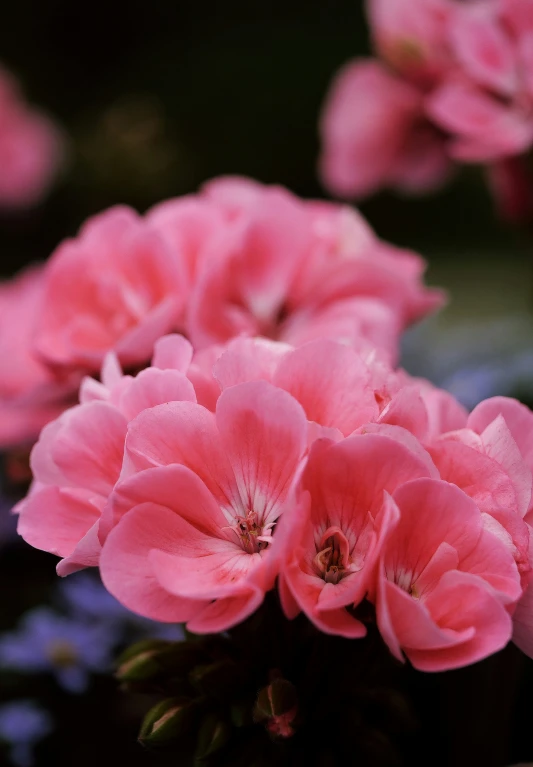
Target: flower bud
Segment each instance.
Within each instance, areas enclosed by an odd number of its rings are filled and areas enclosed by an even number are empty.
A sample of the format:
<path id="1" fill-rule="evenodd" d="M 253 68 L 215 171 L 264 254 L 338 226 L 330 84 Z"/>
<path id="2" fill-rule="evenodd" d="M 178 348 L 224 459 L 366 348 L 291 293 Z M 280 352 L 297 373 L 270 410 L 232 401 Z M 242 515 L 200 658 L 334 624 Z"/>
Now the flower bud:
<path id="1" fill-rule="evenodd" d="M 190 731 L 197 709 L 195 702 L 184 698 L 171 698 L 161 702 L 151 709 L 145 717 L 139 735 L 139 741 L 144 745 L 162 745 L 182 737 Z"/>
<path id="2" fill-rule="evenodd" d="M 167 649 L 172 643 L 161 640 L 147 640 L 137 643 L 129 648 L 120 656 L 116 676 L 121 681 L 126 682 L 147 680 L 152 678 L 160 672 L 160 666 L 157 662 L 157 657 L 161 651 Z"/>
<path id="3" fill-rule="evenodd" d="M 286 738 L 294 734 L 293 723 L 298 711 L 298 704 L 296 690 L 292 683 L 282 678 L 272 680 L 270 684 L 259 692 L 254 711 L 254 719 L 259 722 L 263 721 L 271 735 Z"/>
<path id="4" fill-rule="evenodd" d="M 217 752 L 226 745 L 231 735 L 231 728 L 229 724 L 217 715 L 212 713 L 207 715 L 201 724 L 199 731 L 195 756 L 196 759 L 201 761 L 206 759 Z"/>

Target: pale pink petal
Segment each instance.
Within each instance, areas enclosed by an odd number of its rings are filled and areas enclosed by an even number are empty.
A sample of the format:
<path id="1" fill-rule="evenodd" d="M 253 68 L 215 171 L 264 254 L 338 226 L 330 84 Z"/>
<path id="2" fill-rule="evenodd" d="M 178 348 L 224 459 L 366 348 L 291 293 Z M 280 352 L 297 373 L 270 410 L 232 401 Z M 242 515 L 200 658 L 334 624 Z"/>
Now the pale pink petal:
<path id="1" fill-rule="evenodd" d="M 122 393 L 119 400 L 120 410 L 128 420 L 131 420 L 144 410 L 160 404 L 176 401 L 197 401 L 193 385 L 183 373 L 170 369 L 149 368 L 142 371 L 132 380 L 130 384 Z"/>
<path id="2" fill-rule="evenodd" d="M 131 510 L 111 532 L 103 546 L 100 562 L 100 568 L 103 582 L 110 593 L 129 609 L 145 617 L 166 622 L 184 622 L 195 616 L 202 607 L 206 605 L 206 601 L 188 600 L 176 597 L 160 586 L 155 576 L 149 558 L 149 552 L 155 549 L 166 550 L 180 540 L 184 532 L 189 536 L 191 526 L 185 522 L 173 511 L 153 503 L 145 503 Z"/>
<path id="3" fill-rule="evenodd" d="M 188 467 L 200 477 L 218 501 L 223 505 L 228 506 L 233 495 L 234 478 L 232 468 L 225 449 L 221 445 L 214 415 L 199 405 L 189 402 L 175 402 L 167 404 L 160 405 L 143 412 L 129 424 L 125 448 L 125 457 L 122 476 L 156 466 L 167 466 L 171 464 L 181 464 Z"/>
<path id="4" fill-rule="evenodd" d="M 159 506 L 168 508 L 212 537 L 233 539 L 233 535 L 228 532 L 223 532 L 228 523 L 226 518 L 201 479 L 188 468 L 182 465 L 167 465 L 142 471 L 117 484 L 102 518 L 102 530 L 104 537 L 129 510 L 139 505 L 152 502 Z"/>
<path id="5" fill-rule="evenodd" d="M 232 466 L 240 503 L 245 512 L 252 508 L 262 519 L 268 520 L 270 514 L 274 520 L 279 514 L 279 506 L 286 498 L 303 457 L 307 442 L 307 424 L 304 411 L 296 400 L 287 393 L 264 381 L 257 381 L 237 385 L 225 390 L 217 401 L 216 420 L 223 448 Z"/>
<path id="6" fill-rule="evenodd" d="M 173 369 L 181 372 L 186 373 L 192 360 L 193 352 L 193 348 L 189 341 L 182 336 L 176 334 L 172 334 L 158 339 L 155 344 L 152 362 L 152 367 L 163 369 Z"/>
<path id="7" fill-rule="evenodd" d="M 442 671 L 472 664 L 503 649 L 510 640 L 512 631 L 512 621 L 504 606 L 478 583 L 478 578 L 467 573 L 451 572 L 444 576 L 440 584 L 431 597 L 431 610 L 437 622 L 447 624 L 460 636 L 472 634 L 468 641 L 444 648 L 437 653 L 428 652 L 423 649 L 414 648 L 407 653 L 414 666 L 423 671 Z"/>
<path id="8" fill-rule="evenodd" d="M 527 465 L 533 470 L 533 414 L 530 409 L 516 400 L 505 397 L 493 397 L 482 402 L 471 413 L 468 420 L 468 425 L 478 433 L 482 433 L 485 428 L 500 415 L 503 417 Z"/>
<path id="9" fill-rule="evenodd" d="M 71 409 L 60 430 L 56 432 L 54 440 L 50 446 L 52 459 L 69 484 L 88 489 L 105 496 L 109 494 L 119 477 L 122 463 L 127 424 L 123 415 L 108 403 L 96 401 Z"/>
<path id="10" fill-rule="evenodd" d="M 348 435 L 363 423 L 373 420 L 379 413 L 373 390 L 369 386 L 369 375 L 367 367 L 359 356 L 350 348 L 325 340 L 313 342 L 283 356 L 273 377 L 273 383 L 291 394 L 304 408 L 307 418 L 322 425 L 340 429 L 344 435 Z"/>
<path id="11" fill-rule="evenodd" d="M 69 557 L 75 550 L 79 542 L 100 518 L 100 513 L 103 503 L 102 499 L 80 490 L 52 487 L 44 487 L 33 493 L 19 506 L 18 533 L 29 543 L 36 548 L 48 551 L 61 557 Z"/>
<path id="12" fill-rule="evenodd" d="M 508 96 L 514 95 L 518 85 L 515 51 L 511 37 L 505 32 L 499 20 L 492 11 L 490 4 L 478 5 L 465 5 L 454 14 L 450 34 L 457 58 L 464 68 L 468 76 L 481 85 L 497 93 Z"/>
<path id="13" fill-rule="evenodd" d="M 320 168 L 323 183 L 337 196 L 352 198 L 369 195 L 388 183 L 390 170 L 395 164 L 402 151 L 402 147 L 422 110 L 420 94 L 406 82 L 390 73 L 380 63 L 370 60 L 357 60 L 348 63 L 336 76 L 326 100 L 321 120 L 321 132 L 323 147 Z"/>
<path id="14" fill-rule="evenodd" d="M 57 564 L 56 571 L 59 576 L 66 576 L 87 567 L 93 567 L 98 566 L 101 552 L 101 546 L 98 534 L 99 522 L 97 520 L 80 540 L 71 554 Z"/>

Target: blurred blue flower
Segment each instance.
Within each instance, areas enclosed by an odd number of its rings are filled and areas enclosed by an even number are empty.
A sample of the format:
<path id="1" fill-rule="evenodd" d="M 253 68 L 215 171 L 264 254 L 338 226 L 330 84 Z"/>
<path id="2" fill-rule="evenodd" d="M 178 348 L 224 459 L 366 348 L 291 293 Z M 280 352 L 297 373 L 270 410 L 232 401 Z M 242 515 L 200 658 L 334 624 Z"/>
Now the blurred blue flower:
<path id="1" fill-rule="evenodd" d="M 82 693 L 88 687 L 90 672 L 106 672 L 112 668 L 113 651 L 118 639 L 114 625 L 109 623 L 94 624 L 61 616 L 46 607 L 31 610 L 23 617 L 19 628 L 0 637 L 0 666 L 25 673 L 46 672 L 53 673 L 61 687 L 72 693 Z"/>
<path id="2" fill-rule="evenodd" d="M 427 378 L 437 385 L 449 391 L 468 409 L 473 409 L 481 400 L 497 395 L 526 397 L 533 399 L 533 328 L 529 319 L 518 317 L 508 317 L 496 321 L 466 324 L 453 328 L 440 326 L 437 320 L 431 320 L 408 332 L 403 339 L 402 365 L 410 374 Z"/>
<path id="3" fill-rule="evenodd" d="M 182 626 L 175 624 L 164 624 L 145 618 L 136 615 L 120 604 L 105 588 L 96 574 L 84 571 L 68 577 L 59 586 L 61 598 L 69 614 L 76 618 L 111 625 L 117 636 L 118 642 L 130 643 L 146 637 L 181 641 L 184 637 L 184 632 Z"/>
<path id="4" fill-rule="evenodd" d="M 13 764 L 19 767 L 30 767 L 34 764 L 33 751 L 35 744 L 48 735 L 53 730 L 52 721 L 48 713 L 31 701 L 21 700 L 8 703 L 0 707 L 0 740 L 4 741 L 10 745 L 10 758 Z"/>

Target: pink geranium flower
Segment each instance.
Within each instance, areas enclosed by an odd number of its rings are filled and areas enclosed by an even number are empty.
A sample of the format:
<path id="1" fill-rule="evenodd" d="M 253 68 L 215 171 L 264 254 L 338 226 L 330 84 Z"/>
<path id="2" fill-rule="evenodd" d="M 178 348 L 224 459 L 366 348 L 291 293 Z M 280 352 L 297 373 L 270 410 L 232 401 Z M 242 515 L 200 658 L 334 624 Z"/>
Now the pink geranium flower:
<path id="1" fill-rule="evenodd" d="M 529 553 L 530 539 L 529 527 L 524 519 L 531 503 L 532 485 L 532 473 L 524 460 L 503 415 L 499 414 L 485 424 L 480 412 L 474 411 L 468 419 L 465 429 L 442 435 L 429 447 L 429 451 L 443 479 L 452 482 L 473 498 L 484 515 L 484 524 L 504 541 L 515 559 L 525 586 L 531 576 L 531 565 Z"/>
<path id="2" fill-rule="evenodd" d="M 185 299 L 185 270 L 180 251 L 174 250 L 154 226 L 140 218 L 133 210 L 119 205 L 91 219 L 82 228 L 77 238 L 65 241 L 55 252 L 46 267 L 44 295 L 36 329 L 35 343 L 39 354 L 52 365 L 68 369 L 97 370 L 106 354 L 114 350 L 123 366 L 143 365 L 149 360 L 153 344 L 161 335 L 178 328 L 183 318 Z"/>
<path id="3" fill-rule="evenodd" d="M 57 416 L 70 404 L 79 383 L 78 376 L 55 377 L 33 353 L 34 326 L 38 316 L 43 294 L 44 269 L 40 266 L 34 266 L 24 271 L 11 280 L 0 284 L 0 356 L 3 362 L 0 378 L 0 449 L 31 444 L 37 437 L 42 427 Z"/>
<path id="4" fill-rule="evenodd" d="M 320 163 L 321 176 L 326 187 L 337 196 L 345 198 L 360 198 L 374 193 L 383 187 L 397 187 L 414 192 L 435 189 L 448 177 L 450 165 L 442 136 L 431 126 L 425 115 L 423 93 L 375 60 L 356 60 L 349 63 L 336 75 L 324 107 L 321 125 L 323 151 Z"/>
<path id="5" fill-rule="evenodd" d="M 395 527 L 385 542 L 381 557 L 376 598 L 378 626 L 384 639 L 395 656 L 402 660 L 402 650 L 416 668 L 426 671 L 446 670 L 473 663 L 503 648 L 511 638 L 512 624 L 506 605 L 517 600 L 521 592 L 519 575 L 512 557 L 503 543 L 495 536 L 484 529 L 480 512 L 474 502 L 459 489 L 445 482 L 432 479 L 419 479 L 408 483 L 397 489 L 392 496 L 400 512 Z"/>
<path id="6" fill-rule="evenodd" d="M 13 209 L 34 205 L 40 200 L 51 184 L 62 160 L 63 152 L 63 139 L 58 128 L 50 119 L 40 112 L 30 107 L 24 100 L 13 78 L 0 68 L 0 208 Z"/>
<path id="7" fill-rule="evenodd" d="M 322 123 L 323 155 L 321 163 L 324 182 L 333 193 L 346 197 L 357 197 L 372 193 L 382 186 L 397 186 L 409 191 L 429 189 L 445 181 L 451 162 L 482 163 L 489 168 L 491 184 L 507 215 L 531 213 L 531 183 L 525 183 L 525 167 L 516 161 L 533 146 L 533 27 L 528 3 L 521 0 L 482 0 L 473 3 L 454 0 L 367 0 L 368 15 L 376 48 L 382 61 L 351 62 L 336 79 L 326 102 Z"/>
<path id="8" fill-rule="evenodd" d="M 302 408 L 291 396 L 262 380 L 234 386 L 221 394 L 214 415 L 197 404 L 183 402 L 166 404 L 143 412 L 129 427 L 123 478 L 112 496 L 113 528 L 104 545 L 100 569 L 105 585 L 122 603 L 142 615 L 164 621 L 187 621 L 190 629 L 197 632 L 221 631 L 240 621 L 256 609 L 268 589 L 272 587 L 277 570 L 276 528 L 280 515 L 291 512 L 293 487 L 307 446 L 307 423 Z"/>
<path id="9" fill-rule="evenodd" d="M 325 436 L 348 436 L 358 429 L 371 423 L 404 428 L 422 440 L 427 437 L 429 425 L 427 409 L 419 392 L 419 384 L 403 380 L 371 349 L 362 354 L 342 344 L 325 339 L 310 342 L 296 349 L 285 344 L 259 339 L 236 339 L 228 344 L 213 366 L 213 375 L 222 389 L 251 380 L 267 380 L 288 392 L 302 405 L 309 421 L 325 429 Z"/>
<path id="10" fill-rule="evenodd" d="M 513 399 L 502 397 L 494 397 L 483 402 L 475 408 L 469 419 L 470 426 L 476 431 L 481 432 L 497 420 L 503 418 L 507 427 L 520 451 L 522 457 L 529 470 L 533 472 L 533 413 L 527 407 Z M 530 570 L 527 574 L 529 582 L 521 599 L 513 615 L 514 627 L 513 639 L 520 649 L 529 656 L 533 658 L 533 587 Z M 524 520 L 527 524 L 529 536 L 529 553 L 528 560 L 529 566 L 533 566 L 533 499 L 532 495 Z M 533 27 L 533 15 L 529 6 L 529 17 Z M 520 3 L 516 3 L 516 7 L 520 8 Z M 524 13 L 528 10 L 524 5 Z"/>
<path id="11" fill-rule="evenodd" d="M 357 213 L 339 206 L 302 201 L 280 188 L 262 186 L 242 179 L 222 179 L 208 185 L 206 195 L 225 211 L 229 224 L 208 241 L 188 311 L 187 332 L 196 348 L 226 341 L 239 334 L 261 335 L 295 344 L 326 336 L 355 345 L 363 338 L 385 349 L 393 357 L 396 353 L 398 335 L 406 325 L 423 316 L 441 303 L 442 294 L 421 288 L 423 264 L 416 254 L 397 250 L 381 242 Z"/>
<path id="12" fill-rule="evenodd" d="M 280 585 L 283 605 L 288 618 L 303 610 L 322 631 L 350 637 L 360 637 L 366 634 L 365 626 L 345 609 L 359 604 L 374 587 L 376 565 L 382 545 L 399 512 L 390 495 L 401 485 L 411 479 L 432 475 L 428 465 L 404 445 L 388 436 L 369 434 L 353 436 L 337 444 L 322 439 L 314 444 L 301 483 L 302 494 L 298 513 L 288 516 L 288 524 L 283 528 L 286 550 Z"/>
<path id="13" fill-rule="evenodd" d="M 178 400 L 196 401 L 194 388 L 185 375 L 193 354 L 189 343 L 182 338 L 168 336 L 157 341 L 152 366 L 133 377 L 123 374 L 114 355 L 107 356 L 102 370 L 101 383 L 86 377 L 80 389 L 80 404 L 68 410 L 44 428 L 31 456 L 34 484 L 27 498 L 18 505 L 18 532 L 28 542 L 37 548 L 49 551 L 63 558 L 58 567 L 58 574 L 65 575 L 83 567 L 97 565 L 101 548 L 100 517 L 121 472 L 125 441 L 128 423 L 141 411 L 163 402 Z"/>

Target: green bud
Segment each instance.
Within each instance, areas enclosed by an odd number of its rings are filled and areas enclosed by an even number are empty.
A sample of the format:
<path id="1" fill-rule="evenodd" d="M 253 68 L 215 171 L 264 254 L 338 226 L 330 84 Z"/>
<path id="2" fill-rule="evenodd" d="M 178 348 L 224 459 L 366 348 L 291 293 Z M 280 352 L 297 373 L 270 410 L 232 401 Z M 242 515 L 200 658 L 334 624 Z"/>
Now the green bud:
<path id="1" fill-rule="evenodd" d="M 259 692 L 255 708 L 257 721 L 275 716 L 281 716 L 296 708 L 298 702 L 295 687 L 287 680 L 280 678 L 274 680 L 266 687 Z"/>
<path id="2" fill-rule="evenodd" d="M 205 760 L 225 746 L 231 735 L 231 726 L 224 720 L 215 714 L 211 713 L 206 716 L 201 725 L 199 731 L 195 756 L 197 760 Z"/>
<path id="3" fill-rule="evenodd" d="M 160 666 L 157 661 L 157 657 L 162 650 L 167 650 L 172 643 L 159 640 L 147 640 L 135 644 L 129 648 L 120 656 L 116 673 L 116 677 L 120 680 L 126 682 L 147 680 L 156 676 L 161 671 Z"/>
<path id="4" fill-rule="evenodd" d="M 243 672 L 243 667 L 229 659 L 223 659 L 213 663 L 200 665 L 194 668 L 189 675 L 189 679 L 192 684 L 201 694 L 217 698 L 223 697 L 225 698 L 238 690 L 246 681 L 246 676 Z"/>
<path id="5" fill-rule="evenodd" d="M 252 707 L 250 703 L 247 702 L 243 703 L 236 703 L 231 706 L 230 711 L 231 722 L 236 728 L 246 727 L 253 724 Z"/>
<path id="6" fill-rule="evenodd" d="M 285 738 L 292 736 L 293 732 L 293 723 L 298 711 L 298 701 L 295 687 L 288 680 L 277 678 L 259 692 L 254 709 L 254 719 L 258 722 L 264 722 L 267 729 L 273 736 Z"/>
<path id="7" fill-rule="evenodd" d="M 191 729 L 197 709 L 195 702 L 184 698 L 170 698 L 161 702 L 151 709 L 145 717 L 139 735 L 139 741 L 144 745 L 163 745 L 186 735 Z"/>

